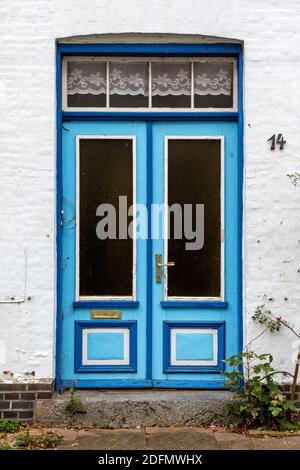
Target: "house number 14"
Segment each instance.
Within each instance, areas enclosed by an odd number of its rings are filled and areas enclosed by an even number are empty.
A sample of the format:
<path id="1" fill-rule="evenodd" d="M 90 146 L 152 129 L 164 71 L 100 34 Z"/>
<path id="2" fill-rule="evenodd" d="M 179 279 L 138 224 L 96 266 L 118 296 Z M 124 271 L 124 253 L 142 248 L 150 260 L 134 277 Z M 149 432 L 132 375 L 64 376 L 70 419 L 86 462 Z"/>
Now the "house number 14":
<path id="1" fill-rule="evenodd" d="M 284 149 L 284 145 L 286 144 L 286 139 L 285 141 L 282 134 L 277 134 L 277 138 L 276 139 L 276 134 L 274 134 L 266 141 L 269 142 L 269 141 L 271 142 L 271 146 L 270 148 L 271 150 L 275 150 L 276 144 L 279 145 L 279 149 L 282 150 Z"/>

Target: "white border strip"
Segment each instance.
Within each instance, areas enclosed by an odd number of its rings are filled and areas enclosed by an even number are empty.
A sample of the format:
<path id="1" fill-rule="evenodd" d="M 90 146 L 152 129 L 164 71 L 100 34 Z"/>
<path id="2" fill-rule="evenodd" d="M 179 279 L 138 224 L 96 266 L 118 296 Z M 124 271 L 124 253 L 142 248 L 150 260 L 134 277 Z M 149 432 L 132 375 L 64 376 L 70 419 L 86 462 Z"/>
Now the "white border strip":
<path id="1" fill-rule="evenodd" d="M 82 366 L 93 365 L 129 365 L 130 361 L 130 353 L 129 332 L 129 328 L 84 328 L 82 331 Z M 101 360 L 97 359 L 88 359 L 88 334 L 104 334 L 106 333 L 119 333 L 123 334 L 123 359 L 105 359 Z"/>
<path id="2" fill-rule="evenodd" d="M 127 300 L 136 300 L 136 136 L 128 135 L 76 135 L 76 300 L 114 300 L 118 299 Z M 133 254 L 132 279 L 132 296 L 79 296 L 79 275 L 80 271 L 79 266 L 80 258 L 79 253 L 80 241 L 79 243 L 80 231 L 80 219 L 79 215 L 80 211 L 80 207 L 79 203 L 80 197 L 80 139 L 107 139 L 111 140 L 115 139 L 124 140 L 132 140 L 133 175 Z"/>

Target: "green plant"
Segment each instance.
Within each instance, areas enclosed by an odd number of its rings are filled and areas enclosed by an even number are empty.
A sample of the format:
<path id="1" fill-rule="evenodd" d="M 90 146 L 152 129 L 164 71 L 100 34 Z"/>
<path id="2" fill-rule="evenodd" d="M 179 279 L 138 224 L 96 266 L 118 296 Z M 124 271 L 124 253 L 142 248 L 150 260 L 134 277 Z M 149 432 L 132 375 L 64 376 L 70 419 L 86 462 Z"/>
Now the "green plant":
<path id="1" fill-rule="evenodd" d="M 296 332 L 294 325 L 284 319 L 281 315 L 277 316 L 274 315 L 271 310 L 269 310 L 264 304 L 257 307 L 254 314 L 252 315 L 252 319 L 262 325 L 265 326 L 265 330 L 261 333 L 260 332 L 260 337 L 267 329 L 271 332 L 278 331 L 283 327 L 287 328 L 289 330 L 300 340 L 300 332 Z"/>
<path id="2" fill-rule="evenodd" d="M 264 304 L 257 307 L 254 314 L 252 315 L 252 319 L 256 322 L 265 327 L 263 331 L 260 333 L 256 339 L 264 334 L 268 329 L 271 333 L 275 332 L 279 332 L 281 329 L 283 327 L 290 331 L 299 341 L 300 337 L 300 332 L 295 330 L 295 325 L 291 323 L 286 320 L 281 316 L 275 316 Z M 297 356 L 294 373 L 292 376 L 293 380 L 291 386 L 291 399 L 295 398 L 298 374 L 299 374 L 300 354 L 300 347 L 299 345 Z"/>
<path id="3" fill-rule="evenodd" d="M 295 404 L 293 400 L 288 400 L 279 387 L 274 381 L 274 376 L 278 374 L 291 375 L 289 372 L 275 370 L 272 365 L 273 359 L 272 354 L 257 354 L 252 351 L 248 350 L 230 358 L 225 361 L 232 368 L 231 371 L 222 373 L 227 378 L 226 385 L 230 386 L 233 390 L 235 400 L 230 407 L 234 423 L 239 426 L 252 427 L 264 427 L 283 430 L 297 427 L 296 421 Z"/>
<path id="4" fill-rule="evenodd" d="M 111 429 L 111 427 L 108 421 L 104 420 L 102 420 L 99 425 L 100 428 L 103 429 Z"/>
<path id="5" fill-rule="evenodd" d="M 77 414 L 86 413 L 86 410 L 84 405 L 80 399 L 80 398 L 75 397 L 75 389 L 71 387 L 70 392 L 70 399 L 66 406 L 66 411 L 72 416 L 76 415 Z"/>
<path id="6" fill-rule="evenodd" d="M 18 435 L 15 442 L 16 447 L 24 448 L 29 446 L 29 445 L 33 444 L 34 440 L 32 436 L 30 436 L 29 432 L 26 432 L 26 433 Z"/>
<path id="7" fill-rule="evenodd" d="M 21 425 L 20 421 L 6 420 L 4 421 L 0 421 L 0 432 L 10 433 L 14 433 L 18 431 Z"/>
<path id="8" fill-rule="evenodd" d="M 62 435 L 58 435 L 54 433 L 52 434 L 48 434 L 45 436 L 43 436 L 40 442 L 44 448 L 53 448 L 57 447 L 57 445 L 61 444 L 64 438 Z"/>
<path id="9" fill-rule="evenodd" d="M 11 450 L 11 448 L 6 442 L 2 441 L 0 441 L 0 451 L 3 450 Z"/>

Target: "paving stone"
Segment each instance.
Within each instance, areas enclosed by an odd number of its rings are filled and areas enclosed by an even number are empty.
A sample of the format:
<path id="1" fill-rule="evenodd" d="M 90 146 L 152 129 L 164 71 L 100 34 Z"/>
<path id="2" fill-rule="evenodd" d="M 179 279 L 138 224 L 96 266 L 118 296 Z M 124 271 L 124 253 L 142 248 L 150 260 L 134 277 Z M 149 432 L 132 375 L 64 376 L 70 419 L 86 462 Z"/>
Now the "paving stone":
<path id="1" fill-rule="evenodd" d="M 286 438 L 287 445 L 290 450 L 300 450 L 300 436 L 296 436 L 294 437 L 290 437 Z"/>
<path id="2" fill-rule="evenodd" d="M 216 450 L 221 449 L 244 450 L 300 450 L 300 436 L 276 437 L 243 435 L 229 432 L 221 428 L 217 432 L 213 433 L 210 429 L 195 427 L 184 427 L 179 428 L 173 427 L 163 428 L 155 427 L 151 427 L 136 429 L 114 429 L 107 430 L 91 429 L 79 430 L 72 428 L 48 428 L 33 427 L 29 428 L 30 435 L 40 436 L 51 432 L 60 435 L 64 435 L 64 441 L 57 448 L 61 450 L 147 450 Z M 11 444 L 14 442 L 16 435 L 1 433 L 0 440 L 4 440 Z M 20 433 L 24 433 L 23 429 Z"/>
<path id="3" fill-rule="evenodd" d="M 141 429 L 137 430 L 131 429 L 123 430 L 98 430 L 78 431 L 78 435 L 76 441 L 79 450 L 135 450 L 133 449 L 142 450 L 146 449 L 144 431 Z"/>
<path id="4" fill-rule="evenodd" d="M 186 432 L 186 433 L 191 431 L 201 433 L 199 434 L 213 435 L 213 434 L 210 429 L 206 428 L 198 427 L 146 427 L 145 430 L 146 435 L 151 434 L 157 434 L 158 432 L 162 433 L 167 431 L 182 432 Z"/>
<path id="5" fill-rule="evenodd" d="M 218 449 L 217 444 L 212 433 L 201 429 L 188 427 L 190 428 L 146 428 L 146 448 L 150 450 L 207 450 L 205 449 L 214 450 Z"/>
<path id="6" fill-rule="evenodd" d="M 64 444 L 71 442 L 73 442 L 76 440 L 78 433 L 79 432 L 75 429 L 67 428 L 51 428 L 50 431 L 54 434 L 60 435 L 64 437 Z"/>
<path id="7" fill-rule="evenodd" d="M 285 438 L 267 437 L 260 437 L 258 438 L 249 438 L 249 439 L 252 443 L 254 449 L 257 450 L 288 450 L 289 448 L 288 446 Z"/>
<path id="8" fill-rule="evenodd" d="M 74 444 L 69 443 L 67 444 L 62 444 L 57 446 L 57 449 L 60 450 L 70 450 L 74 451 L 79 450 L 78 443 Z"/>
<path id="9" fill-rule="evenodd" d="M 253 449 L 253 445 L 251 439 L 242 434 L 226 432 L 222 431 L 216 431 L 214 435 L 220 449 L 227 450 L 249 450 Z"/>

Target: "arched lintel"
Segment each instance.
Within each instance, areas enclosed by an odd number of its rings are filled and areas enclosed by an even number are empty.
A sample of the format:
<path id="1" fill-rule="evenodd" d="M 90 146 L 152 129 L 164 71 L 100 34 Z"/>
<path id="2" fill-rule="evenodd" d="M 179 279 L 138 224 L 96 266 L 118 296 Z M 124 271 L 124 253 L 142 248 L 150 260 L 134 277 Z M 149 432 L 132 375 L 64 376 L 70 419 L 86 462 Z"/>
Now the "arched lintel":
<path id="1" fill-rule="evenodd" d="M 120 33 L 113 34 L 109 33 L 103 34 L 99 34 L 79 35 L 59 38 L 55 41 L 60 44 L 114 44 L 160 44 L 221 44 L 238 44 L 243 45 L 243 41 L 235 38 L 226 38 L 222 37 L 197 34 L 150 33 L 142 33 L 138 32 L 134 33 L 129 33 L 126 32 Z"/>

